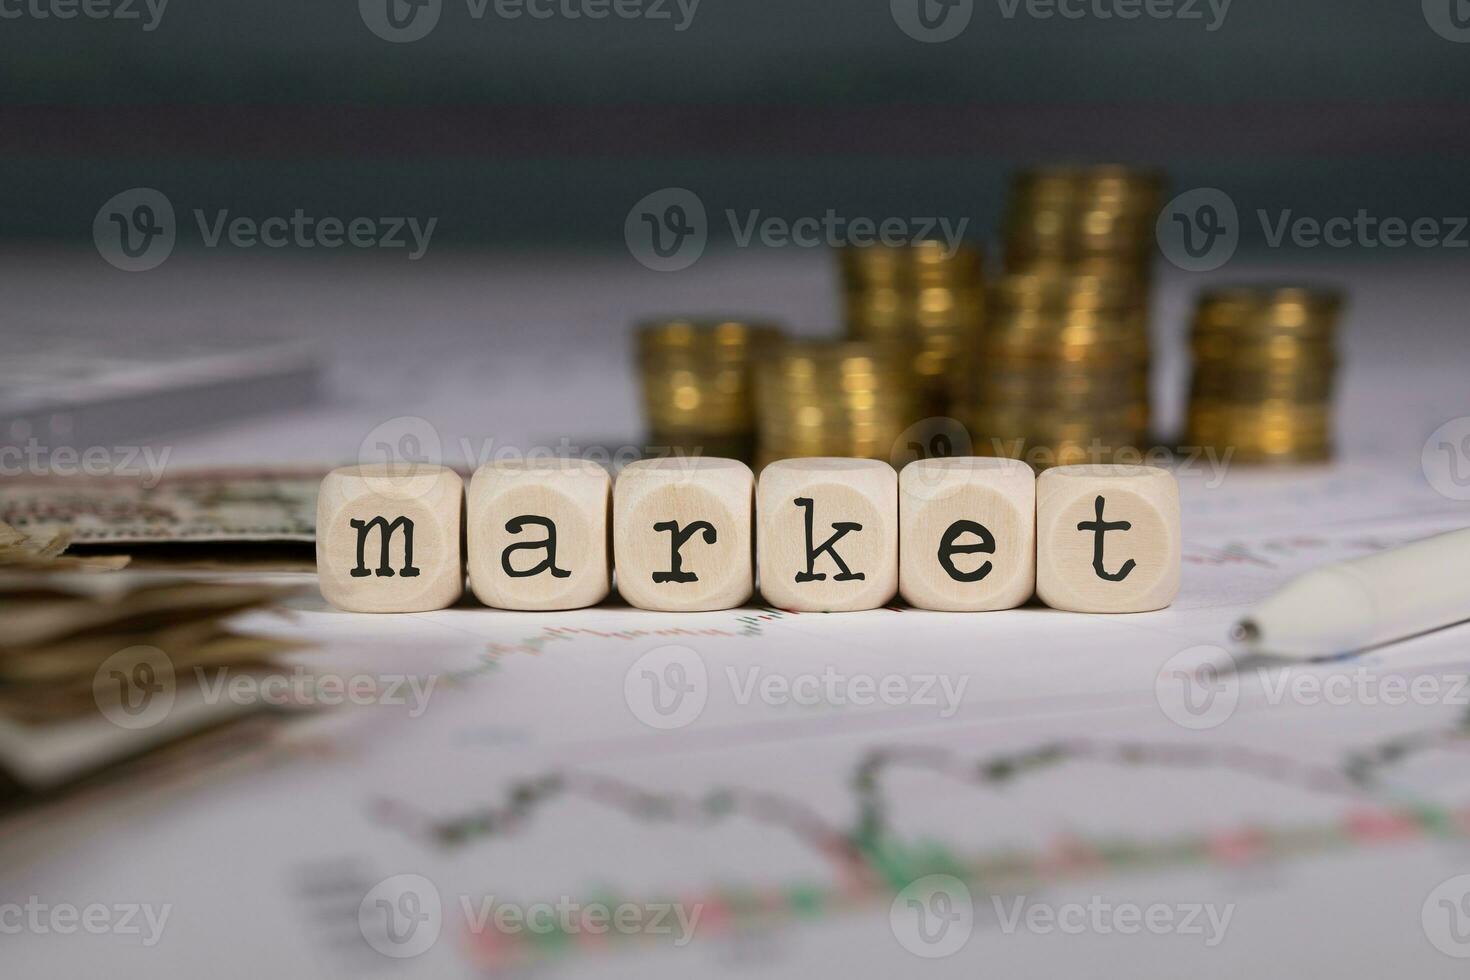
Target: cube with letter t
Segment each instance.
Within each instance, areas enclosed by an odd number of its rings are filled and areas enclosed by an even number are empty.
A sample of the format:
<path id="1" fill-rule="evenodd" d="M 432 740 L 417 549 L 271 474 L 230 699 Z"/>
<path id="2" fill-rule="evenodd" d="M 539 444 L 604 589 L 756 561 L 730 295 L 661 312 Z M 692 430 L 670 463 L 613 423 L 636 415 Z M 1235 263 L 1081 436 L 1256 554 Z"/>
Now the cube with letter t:
<path id="1" fill-rule="evenodd" d="M 753 512 L 754 477 L 749 467 L 739 461 L 717 457 L 677 457 L 633 462 L 620 472 L 614 490 L 614 550 L 618 592 L 631 604 L 644 609 L 664 611 L 701 611 L 734 608 L 748 601 L 753 591 Z"/>
<path id="2" fill-rule="evenodd" d="M 774 461 L 762 471 L 757 495 L 759 584 L 762 595 L 775 606 L 796 611 L 855 611 L 880 607 L 892 600 L 898 585 L 898 479 L 892 465 L 876 460 L 836 458 L 805 458 Z"/>
<path id="3" fill-rule="evenodd" d="M 575 459 L 511 460 L 488 462 L 477 469 L 468 488 L 466 509 L 469 579 L 475 595 L 488 606 L 516 610 L 561 610 L 581 608 L 600 603 L 610 592 L 611 576 L 609 543 L 611 484 L 609 472 L 595 462 Z"/>
<path id="4" fill-rule="evenodd" d="M 462 527 L 463 482 L 456 472 L 441 466 L 410 463 L 342 467 L 331 472 L 323 480 L 318 496 L 316 544 L 320 588 L 325 599 L 343 610 L 363 612 L 415 612 L 441 609 L 453 604 L 462 595 L 464 574 Z"/>
<path id="5" fill-rule="evenodd" d="M 1171 472 L 1156 467 L 1117 465 L 1060 466 L 1042 473 L 1037 485 L 1038 596 L 1047 605 L 1060 610 L 1089 613 L 1123 613 L 1156 610 L 1170 605 L 1179 592 L 1182 548 L 1178 482 Z"/>

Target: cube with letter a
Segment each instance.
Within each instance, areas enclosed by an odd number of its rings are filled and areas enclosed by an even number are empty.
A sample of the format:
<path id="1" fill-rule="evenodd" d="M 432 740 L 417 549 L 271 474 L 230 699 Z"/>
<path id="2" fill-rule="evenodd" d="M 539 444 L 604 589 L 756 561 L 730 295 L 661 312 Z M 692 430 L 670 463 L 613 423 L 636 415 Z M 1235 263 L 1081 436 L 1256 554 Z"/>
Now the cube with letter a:
<path id="1" fill-rule="evenodd" d="M 414 463 L 342 467 L 329 473 L 323 480 L 318 496 L 316 545 L 321 594 L 338 609 L 361 612 L 416 612 L 446 608 L 463 594 L 464 556 L 462 532 L 463 480 L 446 467 Z"/>
<path id="2" fill-rule="evenodd" d="M 611 480 L 609 472 L 595 462 L 577 459 L 515 460 L 487 462 L 476 471 L 468 488 L 466 512 L 469 580 L 476 597 L 491 607 L 520 610 L 563 610 L 597 605 L 609 594 L 611 582 L 610 527 Z"/>
<path id="3" fill-rule="evenodd" d="M 1080 465 L 1053 468 L 1042 473 L 1037 486 L 1037 519 L 1038 597 L 1047 605 L 1060 610 L 1089 613 L 1123 613 L 1155 610 L 1171 605 L 1179 592 L 1182 548 L 1178 483 L 1171 472 L 1157 467 L 1118 465 Z"/>
<path id="4" fill-rule="evenodd" d="M 890 602 L 898 587 L 898 475 L 889 464 L 877 460 L 836 458 L 804 458 L 775 461 L 762 470 L 757 492 L 759 590 L 767 601 L 778 607 L 798 611 L 852 611 L 878 608 Z"/>

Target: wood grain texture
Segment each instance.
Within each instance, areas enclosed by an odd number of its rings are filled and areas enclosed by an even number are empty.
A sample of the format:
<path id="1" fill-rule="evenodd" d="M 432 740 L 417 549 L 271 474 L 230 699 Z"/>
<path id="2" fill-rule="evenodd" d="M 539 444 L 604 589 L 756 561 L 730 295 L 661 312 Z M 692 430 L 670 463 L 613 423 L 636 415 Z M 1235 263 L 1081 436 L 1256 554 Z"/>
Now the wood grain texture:
<path id="1" fill-rule="evenodd" d="M 518 460 L 487 462 L 474 473 L 468 489 L 466 510 L 469 581 L 478 600 L 492 607 L 515 610 L 568 610 L 596 605 L 608 596 L 612 580 L 610 536 L 611 478 L 606 469 L 594 462 L 574 459 Z"/>
<path id="2" fill-rule="evenodd" d="M 749 467 L 739 461 L 709 457 L 676 457 L 634 462 L 620 472 L 614 490 L 614 546 L 617 589 L 624 599 L 638 608 L 662 611 L 701 611 L 733 608 L 744 604 L 753 594 L 754 477 Z"/>
<path id="3" fill-rule="evenodd" d="M 462 529 L 464 491 L 462 478 L 446 467 L 421 464 L 392 464 L 342 467 L 329 473 L 322 482 L 317 505 L 317 563 L 321 593 L 334 607 L 357 612 L 418 612 L 445 608 L 460 599 L 464 580 L 464 547 Z"/>
<path id="4" fill-rule="evenodd" d="M 987 611 L 1013 608 L 1028 601 L 1036 588 L 1036 477 L 1030 466 L 1015 459 L 963 457 L 914 461 L 900 472 L 900 593 L 915 608 L 946 611 Z"/>
<path id="5" fill-rule="evenodd" d="M 1054 609 L 1091 613 L 1123 613 L 1156 610 L 1170 605 L 1178 595 L 1181 571 L 1181 532 L 1178 484 L 1172 472 L 1149 466 L 1087 465 L 1052 468 L 1043 473 L 1038 482 L 1037 518 L 1038 596 Z"/>
<path id="6" fill-rule="evenodd" d="M 763 469 L 757 494 L 758 560 L 761 593 L 769 604 L 795 611 L 854 611 L 881 607 L 891 601 L 898 588 L 898 479 L 893 467 L 882 461 L 825 457 L 775 461 Z"/>

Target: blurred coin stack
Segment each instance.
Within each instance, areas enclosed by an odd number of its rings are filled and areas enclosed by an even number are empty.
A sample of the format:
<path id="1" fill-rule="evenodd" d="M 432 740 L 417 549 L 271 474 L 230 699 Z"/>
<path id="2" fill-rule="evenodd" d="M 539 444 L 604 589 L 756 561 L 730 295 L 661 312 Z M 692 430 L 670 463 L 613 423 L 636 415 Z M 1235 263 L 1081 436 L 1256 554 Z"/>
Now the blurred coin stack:
<path id="1" fill-rule="evenodd" d="M 896 440 L 915 419 L 914 381 L 906 358 L 897 357 L 891 347 L 867 342 L 809 341 L 788 343 L 759 367 L 757 374 L 757 394 L 759 406 L 759 465 L 789 457 L 840 456 L 889 460 Z"/>
<path id="2" fill-rule="evenodd" d="M 1332 457 L 1331 411 L 1338 360 L 1335 339 L 1343 301 L 1338 292 L 1291 287 L 1232 287 L 1207 292 L 1200 297 L 1195 316 L 1192 340 L 1194 364 L 1186 442 L 1194 446 L 1233 451 L 1232 460 L 1247 463 L 1324 462 Z"/>
<path id="3" fill-rule="evenodd" d="M 960 356 L 978 335 L 983 322 L 984 298 L 981 252 L 967 244 L 926 240 L 898 246 L 849 246 L 839 251 L 845 298 L 847 333 L 853 339 L 893 347 L 896 356 L 909 364 L 919 414 L 942 417 L 950 411 Z"/>
<path id="4" fill-rule="evenodd" d="M 644 412 L 651 444 L 688 452 L 750 460 L 754 454 L 755 422 L 753 367 L 780 343 L 780 331 L 773 326 L 734 319 L 666 319 L 641 323 L 637 331 L 637 357 L 642 386 Z"/>
<path id="5" fill-rule="evenodd" d="M 1045 273 L 1010 273 L 992 291 L 987 328 L 966 381 L 961 419 L 971 431 L 978 454 L 1020 457 L 1040 466 L 1111 461 L 1120 449 L 1141 447 L 1146 439 L 1149 422 L 1149 349 L 1146 314 L 1135 282 L 1112 277 Z"/>
<path id="6" fill-rule="evenodd" d="M 1113 460 L 1123 452 L 1134 453 L 1147 442 L 1150 421 L 1148 287 L 1155 221 L 1163 186 L 1160 175 L 1118 167 L 1043 169 L 1023 172 L 1013 179 L 1004 230 L 1006 275 L 989 292 L 985 330 L 964 378 L 962 419 L 970 429 L 979 453 L 1021 457 L 1039 466 Z"/>
<path id="7" fill-rule="evenodd" d="M 1044 168 L 1020 172 L 1012 179 L 1004 229 L 1006 270 L 1123 277 L 1146 280 L 1154 241 L 1154 226 L 1162 198 L 1163 178 L 1158 173 L 1115 166 L 1081 168 Z"/>

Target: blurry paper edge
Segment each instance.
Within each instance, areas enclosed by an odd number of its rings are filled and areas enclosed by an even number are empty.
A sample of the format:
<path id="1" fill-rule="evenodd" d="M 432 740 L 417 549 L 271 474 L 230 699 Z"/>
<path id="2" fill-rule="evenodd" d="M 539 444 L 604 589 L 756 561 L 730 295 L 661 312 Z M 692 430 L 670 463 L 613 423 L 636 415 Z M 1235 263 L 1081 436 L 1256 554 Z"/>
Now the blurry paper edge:
<path id="1" fill-rule="evenodd" d="M 142 479 L 123 477 L 15 477 L 0 483 L 0 520 L 35 537 L 69 528 L 73 550 L 102 545 L 178 545 L 220 542 L 314 542 L 316 493 L 326 467 L 285 470 L 229 469 L 190 471 L 166 477 L 151 487 Z"/>
<path id="2" fill-rule="evenodd" d="M 0 715 L 0 766 L 23 788 L 36 792 L 52 789 L 112 764 L 189 735 L 264 709 L 260 703 L 235 703 L 226 699 L 210 702 L 203 691 L 181 692 L 167 716 L 146 728 L 126 729 L 94 713 L 80 719 L 39 727 L 20 725 Z"/>

